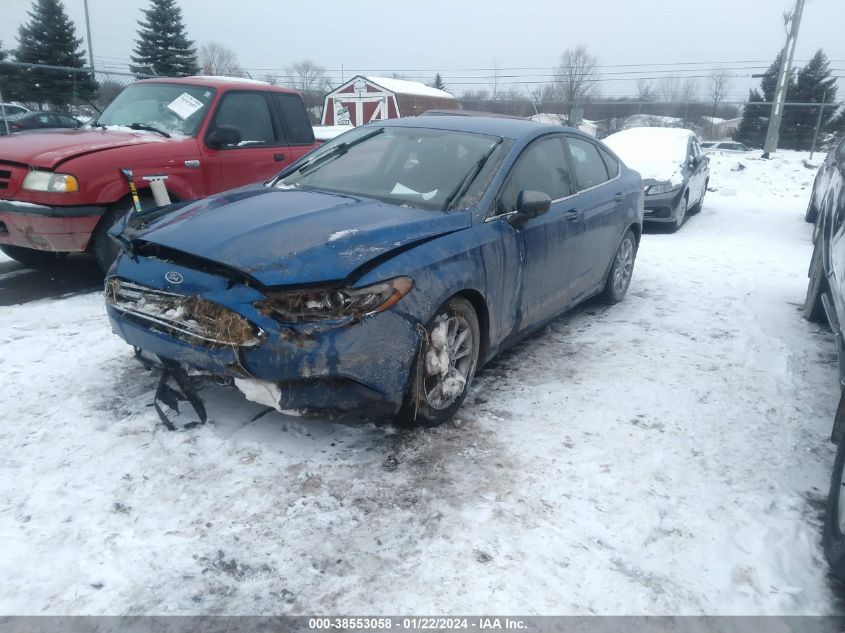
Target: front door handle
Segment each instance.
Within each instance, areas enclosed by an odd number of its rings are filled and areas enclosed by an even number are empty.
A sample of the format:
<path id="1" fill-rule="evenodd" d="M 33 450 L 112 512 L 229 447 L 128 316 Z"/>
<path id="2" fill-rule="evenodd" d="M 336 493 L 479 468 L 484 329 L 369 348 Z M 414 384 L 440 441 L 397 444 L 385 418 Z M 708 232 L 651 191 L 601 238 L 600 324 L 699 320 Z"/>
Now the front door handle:
<path id="1" fill-rule="evenodd" d="M 618 203 L 623 201 L 624 199 L 624 194 L 622 193 L 616 193 L 614 196 L 614 201 Z"/>
<path id="2" fill-rule="evenodd" d="M 275 153 L 273 157 L 275 162 L 281 162 L 285 160 L 286 156 L 284 153 Z"/>
<path id="3" fill-rule="evenodd" d="M 580 215 L 580 211 L 576 210 L 569 210 L 563 214 L 565 219 L 568 221 L 575 221 L 579 219 Z"/>

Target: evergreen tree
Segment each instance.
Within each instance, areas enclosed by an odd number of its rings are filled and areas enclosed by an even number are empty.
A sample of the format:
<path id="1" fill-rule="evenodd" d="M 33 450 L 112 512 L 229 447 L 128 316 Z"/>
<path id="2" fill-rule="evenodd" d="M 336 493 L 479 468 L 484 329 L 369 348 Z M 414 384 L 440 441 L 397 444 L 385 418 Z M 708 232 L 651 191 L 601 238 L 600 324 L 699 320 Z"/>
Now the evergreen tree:
<path id="1" fill-rule="evenodd" d="M 734 139 L 752 147 L 758 147 L 762 148 L 764 144 L 771 112 L 771 103 L 774 99 L 778 74 L 783 53 L 781 52 L 766 71 L 760 83 L 760 91 L 752 89 L 749 94 L 749 98 L 743 110 L 742 120 L 733 136 Z M 790 78 L 787 94 L 791 93 L 794 87 L 794 79 Z M 765 104 L 761 102 L 769 102 Z"/>
<path id="2" fill-rule="evenodd" d="M 800 103 L 821 103 L 823 98 L 826 103 L 836 102 L 837 89 L 836 80 L 832 75 L 827 56 L 820 49 L 807 64 L 798 71 L 794 87 L 789 88 L 788 101 Z M 820 108 L 801 106 L 787 106 L 784 110 L 779 143 L 781 147 L 795 149 L 810 149 L 819 114 Z M 821 124 L 824 129 L 835 114 L 836 108 L 823 108 Z"/>
<path id="3" fill-rule="evenodd" d="M 446 91 L 446 85 L 440 73 L 436 73 L 432 86 L 432 87 L 436 88 L 440 90 Z"/>
<path id="4" fill-rule="evenodd" d="M 87 67 L 85 56 L 80 47 L 82 39 L 76 37 L 75 26 L 65 12 L 64 6 L 60 0 L 34 0 L 32 8 L 28 13 L 30 20 L 18 28 L 18 47 L 14 55 L 18 62 L 75 68 Z M 90 72 L 78 72 L 26 67 L 17 67 L 13 74 L 14 91 L 19 99 L 40 104 L 46 103 L 55 107 L 63 107 L 79 99 L 90 102 L 97 94 L 97 82 Z"/>
<path id="5" fill-rule="evenodd" d="M 146 19 L 137 21 L 140 27 L 132 61 L 131 71 L 137 75 L 180 76 L 198 75 L 199 70 L 194 42 L 188 39 L 182 17 L 182 12 L 174 0 L 151 0 L 150 8 L 142 10 Z"/>

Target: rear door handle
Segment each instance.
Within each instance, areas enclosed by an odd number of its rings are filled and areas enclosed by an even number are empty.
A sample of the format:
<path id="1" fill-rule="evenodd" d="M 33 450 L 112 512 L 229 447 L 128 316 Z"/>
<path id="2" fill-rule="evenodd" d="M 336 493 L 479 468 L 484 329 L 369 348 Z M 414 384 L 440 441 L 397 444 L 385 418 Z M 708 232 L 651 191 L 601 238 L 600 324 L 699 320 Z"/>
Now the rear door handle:
<path id="1" fill-rule="evenodd" d="M 579 219 L 580 215 L 580 210 L 569 210 L 563 214 L 565 219 L 569 221 L 575 221 Z"/>
<path id="2" fill-rule="evenodd" d="M 614 201 L 618 203 L 623 201 L 624 199 L 624 194 L 622 193 L 616 193 L 614 196 Z"/>
<path id="3" fill-rule="evenodd" d="M 275 153 L 273 157 L 275 162 L 281 162 L 285 160 L 286 156 L 284 153 Z"/>

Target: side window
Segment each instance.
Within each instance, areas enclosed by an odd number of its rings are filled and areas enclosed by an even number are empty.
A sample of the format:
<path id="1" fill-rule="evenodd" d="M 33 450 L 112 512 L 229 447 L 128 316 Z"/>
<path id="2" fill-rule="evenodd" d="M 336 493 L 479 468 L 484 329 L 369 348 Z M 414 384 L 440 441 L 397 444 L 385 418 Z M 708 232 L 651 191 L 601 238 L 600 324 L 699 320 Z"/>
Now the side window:
<path id="1" fill-rule="evenodd" d="M 577 181 L 579 190 L 587 189 L 601 184 L 609 179 L 607 168 L 599 153 L 598 147 L 590 142 L 579 138 L 569 137 L 567 140 L 573 161 L 573 166 Z"/>
<path id="2" fill-rule="evenodd" d="M 700 157 L 702 152 L 697 138 L 691 138 L 692 148 L 692 155 L 696 157 Z"/>
<path id="3" fill-rule="evenodd" d="M 278 144 L 273 125 L 272 118 L 268 102 L 261 93 L 235 92 L 226 94 L 217 110 L 210 131 L 218 131 L 225 132 L 225 141 L 223 148 L 248 147 L 274 145 Z"/>
<path id="4" fill-rule="evenodd" d="M 618 176 L 620 168 L 617 160 L 607 151 L 603 148 L 599 148 L 601 156 L 605 163 L 608 173 L 609 178 L 612 179 Z"/>
<path id="5" fill-rule="evenodd" d="M 313 129 L 309 120 L 302 101 L 298 96 L 287 94 L 275 94 L 274 97 L 281 113 L 284 127 L 284 135 L 290 145 L 309 144 L 314 143 Z"/>
<path id="6" fill-rule="evenodd" d="M 554 201 L 572 194 L 570 175 L 561 137 L 556 135 L 535 141 L 520 155 L 512 169 L 499 197 L 496 207 L 496 214 L 508 213 L 516 210 L 517 197 L 520 191 L 527 190 L 539 191 L 546 194 Z"/>

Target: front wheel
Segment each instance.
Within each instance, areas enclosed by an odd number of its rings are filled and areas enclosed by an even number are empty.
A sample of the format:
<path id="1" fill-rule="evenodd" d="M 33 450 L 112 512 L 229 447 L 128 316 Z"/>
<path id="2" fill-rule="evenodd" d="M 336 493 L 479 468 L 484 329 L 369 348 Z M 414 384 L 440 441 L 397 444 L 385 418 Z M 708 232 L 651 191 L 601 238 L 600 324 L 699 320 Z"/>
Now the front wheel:
<path id="1" fill-rule="evenodd" d="M 454 297 L 438 310 L 425 329 L 425 335 L 410 375 L 409 388 L 399 416 L 404 424 L 414 426 L 433 426 L 441 424 L 451 419 L 460 407 L 466 396 L 478 363 L 480 344 L 480 329 L 477 315 L 471 303 L 460 297 Z"/>
<path id="2" fill-rule="evenodd" d="M 607 276 L 602 294 L 602 299 L 610 303 L 618 303 L 624 298 L 631 281 L 637 250 L 636 238 L 630 228 L 625 234 L 617 249 Z"/>
<path id="3" fill-rule="evenodd" d="M 678 231 L 682 226 L 685 220 L 689 202 L 689 195 L 687 192 L 681 199 L 675 213 L 675 219 L 671 226 L 671 231 L 674 232 Z"/>
<path id="4" fill-rule="evenodd" d="M 46 251 L 5 244 L 0 244 L 0 250 L 9 257 L 29 267 L 36 268 L 45 268 L 58 265 L 69 253 L 63 252 Z"/>
<path id="5" fill-rule="evenodd" d="M 92 236 L 91 243 L 91 249 L 102 272 L 107 273 L 109 269 L 120 253 L 120 247 L 107 233 L 121 218 L 134 211 L 134 203 L 130 200 L 125 200 L 112 206 L 101 219 Z M 142 209 L 147 209 L 155 206 L 153 199 L 143 195 L 140 199 Z"/>

